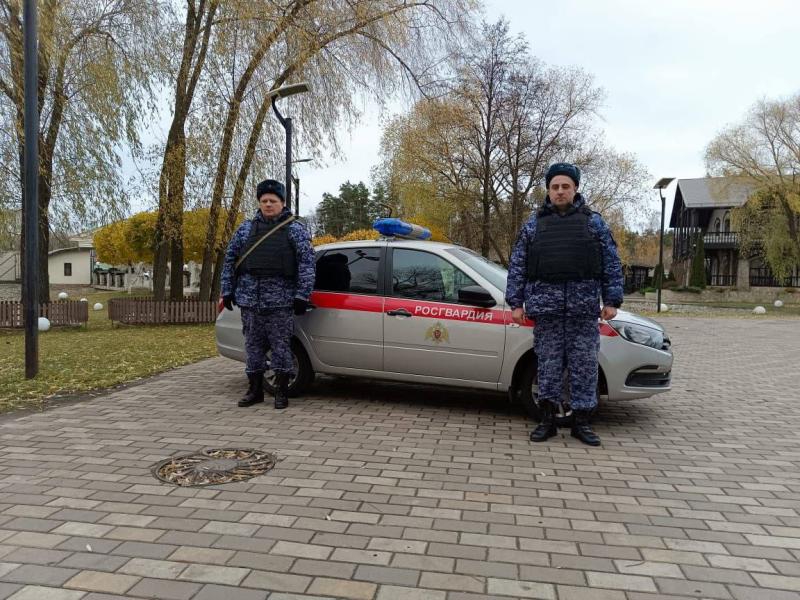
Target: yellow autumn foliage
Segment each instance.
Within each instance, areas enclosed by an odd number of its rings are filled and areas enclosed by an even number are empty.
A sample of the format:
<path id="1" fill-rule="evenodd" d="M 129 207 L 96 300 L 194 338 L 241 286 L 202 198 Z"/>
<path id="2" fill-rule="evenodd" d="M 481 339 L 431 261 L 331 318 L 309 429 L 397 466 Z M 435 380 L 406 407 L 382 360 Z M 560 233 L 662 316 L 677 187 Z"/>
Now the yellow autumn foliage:
<path id="1" fill-rule="evenodd" d="M 312 238 L 311 242 L 314 247 L 335 242 L 338 240 L 335 236 L 329 234 L 325 234 Z"/>
<path id="2" fill-rule="evenodd" d="M 380 236 L 378 232 L 372 229 L 359 229 L 350 232 L 340 237 L 337 241 L 350 241 L 373 240 L 377 240 Z"/>
<path id="3" fill-rule="evenodd" d="M 157 212 L 141 212 L 124 220 L 113 223 L 99 229 L 93 236 L 98 260 L 114 265 L 141 262 L 152 262 L 152 254 L 157 216 Z M 185 260 L 201 261 L 202 257 L 210 211 L 206 208 L 183 212 L 183 243 Z M 222 236 L 226 214 L 219 214 L 218 239 Z M 241 214 L 237 216 L 236 227 L 240 224 L 243 218 Z"/>

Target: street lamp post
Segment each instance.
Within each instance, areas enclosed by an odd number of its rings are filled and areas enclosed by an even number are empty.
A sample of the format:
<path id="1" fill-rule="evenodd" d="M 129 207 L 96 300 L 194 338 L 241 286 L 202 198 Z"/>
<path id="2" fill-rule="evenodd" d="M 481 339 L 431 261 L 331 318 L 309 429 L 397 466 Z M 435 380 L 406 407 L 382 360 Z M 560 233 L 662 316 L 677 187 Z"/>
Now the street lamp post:
<path id="1" fill-rule="evenodd" d="M 665 198 L 662 190 L 667 187 L 674 179 L 665 177 L 656 182 L 654 189 L 658 189 L 660 194 L 661 206 L 659 248 L 659 273 L 657 293 L 657 312 L 661 313 L 661 298 L 664 275 L 663 256 L 663 242 L 665 211 Z"/>
<path id="2" fill-rule="evenodd" d="M 292 148 L 292 119 L 289 117 L 284 117 L 278 109 L 276 103 L 278 98 L 286 97 L 292 95 L 306 92 L 310 89 L 307 83 L 303 82 L 290 85 L 273 90 L 272 105 L 273 110 L 279 121 L 284 128 L 286 133 L 286 175 L 285 179 L 286 187 L 286 203 L 291 209 L 292 189 L 292 170 L 291 166 L 292 162 L 291 156 Z"/>
<path id="3" fill-rule="evenodd" d="M 299 218 L 300 214 L 300 182 L 299 177 L 292 176 L 292 181 L 295 187 L 295 213 Z M 310 162 L 314 159 L 308 158 L 304 158 L 302 159 L 297 159 L 292 161 L 293 164 Z"/>
<path id="4" fill-rule="evenodd" d="M 24 195 L 23 203 L 25 246 L 24 250 L 25 266 L 23 277 L 23 307 L 25 338 L 25 378 L 30 379 L 36 377 L 38 370 L 39 269 L 38 196 L 39 153 L 38 149 L 39 115 L 37 94 L 38 66 L 37 12 L 36 0 L 25 0 L 23 12 L 24 26 Z"/>

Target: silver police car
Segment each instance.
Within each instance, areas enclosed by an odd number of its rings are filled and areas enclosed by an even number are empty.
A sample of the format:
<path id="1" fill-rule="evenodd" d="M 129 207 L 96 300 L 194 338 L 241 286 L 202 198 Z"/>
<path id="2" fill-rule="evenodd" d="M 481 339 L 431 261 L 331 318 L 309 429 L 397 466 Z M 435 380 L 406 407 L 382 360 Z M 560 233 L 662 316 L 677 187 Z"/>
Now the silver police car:
<path id="1" fill-rule="evenodd" d="M 298 374 L 290 383 L 289 395 L 298 395 L 312 382 L 315 373 L 474 388 L 508 393 L 513 400 L 521 400 L 534 418 L 538 417 L 536 356 L 533 350 L 534 323 L 515 324 L 504 298 L 507 271 L 468 249 L 452 244 L 392 238 L 328 244 L 316 248 L 316 284 L 311 299 L 313 309 L 296 320 L 292 346 Z M 599 323 L 601 335 L 598 393 L 601 401 L 645 398 L 669 390 L 673 359 L 667 334 L 658 322 L 620 310 L 614 321 Z M 216 342 L 221 355 L 244 362 L 243 338 L 239 311 L 221 310 L 216 322 Z M 562 423 L 570 417 L 568 385 L 564 386 L 560 418 Z M 275 374 L 266 373 L 266 384 L 269 389 Z"/>

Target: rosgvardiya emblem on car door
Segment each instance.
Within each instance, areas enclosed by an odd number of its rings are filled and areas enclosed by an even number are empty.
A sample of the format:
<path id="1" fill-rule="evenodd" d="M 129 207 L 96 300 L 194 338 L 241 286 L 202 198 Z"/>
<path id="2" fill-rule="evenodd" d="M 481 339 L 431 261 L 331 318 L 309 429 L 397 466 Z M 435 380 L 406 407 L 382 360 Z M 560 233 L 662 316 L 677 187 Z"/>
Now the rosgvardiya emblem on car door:
<path id="1" fill-rule="evenodd" d="M 431 340 L 435 343 L 449 342 L 449 335 L 448 330 L 439 322 L 437 322 L 427 330 L 425 336 L 425 341 Z"/>

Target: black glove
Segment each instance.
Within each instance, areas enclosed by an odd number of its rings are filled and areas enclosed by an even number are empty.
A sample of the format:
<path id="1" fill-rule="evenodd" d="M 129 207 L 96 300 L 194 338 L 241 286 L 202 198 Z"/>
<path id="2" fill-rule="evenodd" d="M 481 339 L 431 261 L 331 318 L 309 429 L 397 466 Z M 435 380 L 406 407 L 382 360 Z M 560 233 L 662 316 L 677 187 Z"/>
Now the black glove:
<path id="1" fill-rule="evenodd" d="M 308 309 L 308 301 L 296 297 L 293 301 L 293 310 L 295 315 L 300 316 L 304 315 Z"/>
<path id="2" fill-rule="evenodd" d="M 232 311 L 233 309 L 234 302 L 234 298 L 233 294 L 228 296 L 223 296 L 223 306 L 228 310 Z"/>

